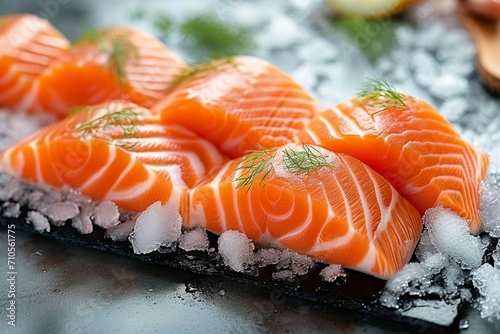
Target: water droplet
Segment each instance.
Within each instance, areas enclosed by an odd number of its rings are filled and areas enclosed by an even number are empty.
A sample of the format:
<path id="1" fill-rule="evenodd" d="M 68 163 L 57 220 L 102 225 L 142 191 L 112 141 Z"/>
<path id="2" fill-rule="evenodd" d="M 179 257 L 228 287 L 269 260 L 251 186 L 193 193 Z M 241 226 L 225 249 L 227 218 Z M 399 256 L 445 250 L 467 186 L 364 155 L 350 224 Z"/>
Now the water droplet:
<path id="1" fill-rule="evenodd" d="M 152 288 L 148 288 L 147 290 L 148 292 L 152 292 L 155 290 Z"/>
<path id="2" fill-rule="evenodd" d="M 459 323 L 459 329 L 468 329 L 469 327 L 469 321 L 466 319 L 461 319 Z"/>
<path id="3" fill-rule="evenodd" d="M 53 292 L 56 293 L 60 293 L 60 290 L 58 289 L 53 289 Z"/>
<path id="4" fill-rule="evenodd" d="M 197 287 L 192 284 L 189 283 L 187 284 L 186 285 L 185 291 L 188 293 L 193 293 L 199 291 L 198 287 Z"/>

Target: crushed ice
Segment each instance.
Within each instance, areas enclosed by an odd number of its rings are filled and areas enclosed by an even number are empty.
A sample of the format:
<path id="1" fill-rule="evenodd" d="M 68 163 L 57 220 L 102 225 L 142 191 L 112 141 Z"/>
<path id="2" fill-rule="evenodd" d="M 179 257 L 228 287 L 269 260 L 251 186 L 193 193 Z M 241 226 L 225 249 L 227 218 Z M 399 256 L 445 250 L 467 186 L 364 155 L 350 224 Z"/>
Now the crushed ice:
<path id="1" fill-rule="evenodd" d="M 207 251 L 209 247 L 209 241 L 208 236 L 205 229 L 201 228 L 202 227 L 198 227 L 193 229 L 185 231 L 179 238 L 179 248 L 180 248 L 186 251 L 191 251 L 195 250 L 202 251 Z"/>
<path id="2" fill-rule="evenodd" d="M 251 267 L 255 262 L 255 258 L 254 251 L 255 247 L 251 240 L 242 233 L 237 231 L 230 230 L 221 234 L 218 240 L 218 249 L 225 264 L 235 271 L 239 272 L 243 272 Z"/>
<path id="3" fill-rule="evenodd" d="M 157 250 L 161 247 L 169 247 L 175 244 L 181 235 L 182 219 L 176 207 L 171 203 L 162 204 L 158 201 L 149 206 L 145 211 L 141 213 L 137 219 L 132 233 L 130 238 L 133 248 L 135 254 L 144 254 Z"/>

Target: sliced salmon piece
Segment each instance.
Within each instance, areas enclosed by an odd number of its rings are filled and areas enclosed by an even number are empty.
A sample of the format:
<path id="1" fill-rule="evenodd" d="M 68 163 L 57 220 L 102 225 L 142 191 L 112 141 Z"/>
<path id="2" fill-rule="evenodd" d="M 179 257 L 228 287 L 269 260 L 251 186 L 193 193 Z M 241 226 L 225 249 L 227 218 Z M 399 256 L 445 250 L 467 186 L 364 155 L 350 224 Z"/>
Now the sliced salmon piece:
<path id="1" fill-rule="evenodd" d="M 386 279 L 398 271 L 410 260 L 422 229 L 422 221 L 419 212 L 393 188 L 387 180 L 357 159 L 343 154 L 337 154 L 315 146 L 289 144 L 277 150 L 265 150 L 250 153 L 242 159 L 231 160 L 219 171 L 188 192 L 189 206 L 183 213 L 187 226 L 203 226 L 217 234 L 230 230 L 240 231 L 256 242 L 266 245 L 293 250 L 329 263 L 334 263 Z"/>
<path id="2" fill-rule="evenodd" d="M 33 109 L 33 104 L 36 93 L 36 79 L 48 66 L 68 52 L 69 48 L 69 42 L 49 21 L 30 14 L 17 14 L 0 17 L 0 107 L 5 107 L 10 109 L 27 111 Z"/>
<path id="3" fill-rule="evenodd" d="M 71 50 L 67 56 L 62 58 L 47 69 L 39 79 L 39 92 L 36 100 L 42 109 L 62 117 L 67 115 L 68 110 L 76 106 L 101 103 L 115 99 L 121 99 L 133 102 L 145 107 L 150 107 L 169 92 L 172 82 L 186 67 L 185 62 L 157 39 L 149 34 L 136 29 L 123 27 L 114 27 L 89 32 L 80 39 Z"/>
<path id="4" fill-rule="evenodd" d="M 319 106 L 312 97 L 286 74 L 273 65 L 263 60 L 247 56 L 240 56 L 229 58 L 219 59 L 196 67 L 187 72 L 179 78 L 176 89 L 151 109 L 160 114 L 166 124 L 175 123 L 183 126 L 214 143 L 222 152 L 231 157 L 240 157 L 248 150 L 277 147 L 293 141 L 294 135 L 304 127 L 305 121 L 313 117 Z"/>
<path id="5" fill-rule="evenodd" d="M 461 138 L 452 125 L 431 106 L 424 102 L 406 96 L 405 107 L 390 107 L 379 110 L 365 103 L 364 99 L 356 98 L 319 113 L 318 117 L 308 123 L 304 132 L 297 137 L 300 142 L 316 144 L 333 151 L 348 154 L 361 160 L 383 176 L 397 189 L 399 193 L 413 204 L 422 214 L 431 207 L 442 206 L 453 210 L 470 221 L 471 233 L 478 234 L 481 230 L 481 220 L 479 212 L 479 190 L 482 181 L 485 177 L 489 163 L 489 158 L 487 154 L 475 148 Z"/>
<path id="6" fill-rule="evenodd" d="M 0 158 L 0 167 L 7 172 L 30 183 L 56 188 L 69 187 L 78 190 L 95 200 L 111 200 L 123 209 L 131 211 L 142 211 L 156 201 L 179 203 L 182 192 L 198 183 L 227 160 L 213 145 L 185 129 L 176 125 L 170 126 L 160 124 L 159 119 L 148 110 L 128 102 L 112 101 L 102 105 L 86 107 L 77 114 L 66 118 L 43 129 L 3 152 Z"/>

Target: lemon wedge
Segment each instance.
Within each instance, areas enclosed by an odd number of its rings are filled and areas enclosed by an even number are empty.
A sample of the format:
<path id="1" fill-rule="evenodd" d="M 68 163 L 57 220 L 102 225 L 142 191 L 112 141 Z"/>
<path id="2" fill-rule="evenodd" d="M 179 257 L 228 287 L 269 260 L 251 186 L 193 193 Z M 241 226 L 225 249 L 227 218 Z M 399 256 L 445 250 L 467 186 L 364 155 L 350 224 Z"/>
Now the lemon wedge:
<path id="1" fill-rule="evenodd" d="M 386 17 L 397 14 L 406 8 L 414 0 L 323 0 L 329 6 L 337 13 L 341 15 L 371 18 Z"/>

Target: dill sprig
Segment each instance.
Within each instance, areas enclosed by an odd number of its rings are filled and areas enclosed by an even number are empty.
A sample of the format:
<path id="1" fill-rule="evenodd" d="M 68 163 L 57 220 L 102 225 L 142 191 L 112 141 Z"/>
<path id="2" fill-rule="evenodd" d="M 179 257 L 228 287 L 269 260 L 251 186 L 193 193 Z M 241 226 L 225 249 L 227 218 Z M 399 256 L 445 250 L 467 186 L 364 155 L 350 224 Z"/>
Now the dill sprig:
<path id="1" fill-rule="evenodd" d="M 133 20 L 141 20 L 145 18 L 146 16 L 146 12 L 142 7 L 131 12 L 129 17 Z"/>
<path id="2" fill-rule="evenodd" d="M 237 183 L 236 189 L 247 187 L 247 192 L 256 181 L 260 177 L 259 186 L 263 184 L 265 180 L 274 170 L 273 163 L 277 154 L 278 150 L 262 148 L 261 150 L 251 151 L 243 157 L 237 169 L 242 172 L 235 180 Z M 310 173 L 322 167 L 335 168 L 332 164 L 328 162 L 326 157 L 322 153 L 319 148 L 306 144 L 302 144 L 302 148 L 297 150 L 286 148 L 282 150 L 284 169 L 300 174 L 305 174 Z"/>
<path id="3" fill-rule="evenodd" d="M 365 105 L 377 109 L 373 114 L 377 114 L 388 109 L 405 110 L 409 109 L 407 102 L 411 97 L 398 92 L 383 78 L 379 77 L 368 78 L 361 88 L 358 92 L 357 96 L 361 98 L 361 102 Z"/>
<path id="4" fill-rule="evenodd" d="M 352 42 L 352 46 L 358 51 L 364 54 L 369 61 L 374 64 L 383 57 L 389 54 L 397 43 L 396 31 L 399 25 L 395 19 L 389 18 L 367 19 L 369 18 L 354 17 L 350 18 L 346 17 L 335 17 L 332 21 L 331 26 L 323 32 L 328 35 L 341 33 L 349 37 Z"/>
<path id="5" fill-rule="evenodd" d="M 158 31 L 159 37 L 164 40 L 167 39 L 174 29 L 175 23 L 173 19 L 169 15 L 160 12 L 156 14 L 154 18 L 153 23 L 154 28 Z"/>
<path id="6" fill-rule="evenodd" d="M 74 132 L 82 137 L 86 137 L 95 135 L 97 131 L 101 132 L 107 129 L 111 127 L 118 127 L 122 133 L 122 138 L 117 140 L 110 141 L 115 145 L 123 147 L 130 148 L 134 145 L 127 144 L 123 139 L 126 137 L 133 136 L 139 132 L 138 126 L 142 124 L 140 117 L 141 113 L 136 110 L 132 107 L 128 107 L 119 111 L 109 112 L 102 115 L 96 118 L 89 117 L 88 119 L 80 124 L 75 128 Z M 99 138 L 104 139 L 100 133 Z M 90 114 L 93 115 L 94 111 Z"/>
<path id="7" fill-rule="evenodd" d="M 205 13 L 188 18 L 180 24 L 178 29 L 184 40 L 184 44 L 190 50 L 195 62 L 202 62 L 214 58 L 225 57 L 248 53 L 254 49 L 255 45 L 253 38 L 253 29 L 249 27 L 233 24 L 229 24 L 221 20 L 215 14 Z"/>
<path id="8" fill-rule="evenodd" d="M 260 150 L 251 151 L 243 157 L 237 169 L 242 172 L 235 180 L 237 183 L 236 189 L 247 187 L 247 192 L 254 183 L 256 179 L 260 177 L 259 185 L 262 184 L 269 174 L 273 172 L 273 162 L 277 152 L 277 149 L 269 149 L 263 148 Z"/>
<path id="9" fill-rule="evenodd" d="M 283 158 L 284 164 L 286 169 L 294 171 L 298 173 L 310 173 L 313 171 L 323 167 L 334 168 L 332 164 L 328 162 L 325 156 L 318 147 L 313 146 L 306 144 L 302 144 L 302 150 L 296 150 L 289 148 L 283 149 Z"/>
<path id="10" fill-rule="evenodd" d="M 83 111 L 84 110 L 88 109 L 90 107 L 87 105 L 81 105 L 73 107 L 69 110 L 68 115 L 71 116 L 75 115 Z"/>
<path id="11" fill-rule="evenodd" d="M 190 66 L 170 83 L 170 88 L 175 88 L 181 83 L 190 80 L 199 74 L 217 70 L 225 65 L 229 64 L 233 66 L 237 66 L 237 63 L 233 57 L 226 57 L 217 59 L 204 63 L 196 65 L 192 65 Z"/>
<path id="12" fill-rule="evenodd" d="M 72 45 L 79 45 L 85 43 L 93 43 L 97 45 L 98 52 L 106 55 L 108 60 L 108 64 L 112 69 L 119 83 L 123 84 L 127 84 L 127 75 L 125 67 L 131 62 L 136 61 L 139 57 L 139 52 L 137 46 L 129 40 L 126 36 L 116 33 L 111 29 L 103 29 L 99 30 L 89 30 Z"/>

